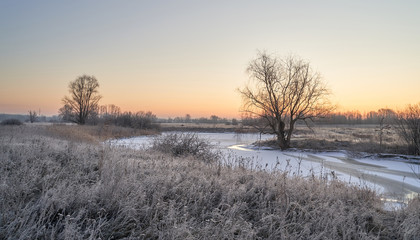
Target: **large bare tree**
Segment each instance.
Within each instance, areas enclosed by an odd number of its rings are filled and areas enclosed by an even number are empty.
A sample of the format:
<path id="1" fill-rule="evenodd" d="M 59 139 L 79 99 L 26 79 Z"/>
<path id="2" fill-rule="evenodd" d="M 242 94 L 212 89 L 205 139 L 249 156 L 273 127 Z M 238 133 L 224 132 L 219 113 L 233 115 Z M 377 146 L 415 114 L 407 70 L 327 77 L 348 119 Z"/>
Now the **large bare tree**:
<path id="1" fill-rule="evenodd" d="M 247 71 L 250 77 L 250 83 L 245 87 L 239 91 L 243 98 L 244 106 L 244 111 L 248 114 L 262 119 L 266 126 L 264 129 L 269 129 L 268 133 L 276 134 L 280 149 L 285 149 L 289 148 L 292 135 L 295 127 L 295 123 L 299 120 L 305 121 L 324 116 L 333 109 L 328 99 L 330 92 L 322 81 L 320 74 L 312 70 L 309 63 L 295 56 L 290 56 L 283 58 L 273 57 L 264 52 L 260 52 L 255 60 L 250 62 Z"/>
<path id="2" fill-rule="evenodd" d="M 66 96 L 63 98 L 63 102 L 64 106 L 62 109 L 67 111 L 67 118 L 71 121 L 81 125 L 85 124 L 88 118 L 92 113 L 98 109 L 98 103 L 101 98 L 98 92 L 99 84 L 97 79 L 93 76 L 84 75 L 79 77 L 75 80 L 69 83 L 69 89 L 70 97 Z"/>

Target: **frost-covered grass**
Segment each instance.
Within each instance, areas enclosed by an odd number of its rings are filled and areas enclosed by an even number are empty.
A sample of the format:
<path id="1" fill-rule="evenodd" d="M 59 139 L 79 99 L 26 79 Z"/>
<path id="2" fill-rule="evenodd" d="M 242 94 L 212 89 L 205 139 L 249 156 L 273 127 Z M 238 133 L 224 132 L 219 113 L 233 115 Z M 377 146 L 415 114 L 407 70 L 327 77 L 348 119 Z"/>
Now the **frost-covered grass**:
<path id="1" fill-rule="evenodd" d="M 305 149 L 319 150 L 323 151 L 328 150 L 345 150 L 355 152 L 383 153 L 404 154 L 409 154 L 408 148 L 396 132 L 394 128 L 386 129 L 382 131 L 382 145 L 379 126 L 375 125 L 332 125 L 316 126 L 309 130 L 306 126 L 298 125 L 292 136 L 291 145 L 292 148 Z M 263 145 L 268 145 L 274 147 L 278 145 L 275 141 L 267 141 L 260 144 Z"/>
<path id="2" fill-rule="evenodd" d="M 420 203 L 418 199 L 413 200 L 405 209 L 390 212 L 382 210 L 378 197 L 371 190 L 352 187 L 335 180 L 328 181 L 319 177 L 304 179 L 300 177 L 291 177 L 281 171 L 267 172 L 202 161 L 190 156 L 176 157 L 155 151 L 135 150 L 127 148 L 91 143 L 86 136 L 75 137 L 58 134 L 45 127 L 11 126 L 0 126 L 0 239 L 184 239 L 374 239 L 418 239 L 420 235 Z M 232 159 L 232 163 L 241 159 Z"/>

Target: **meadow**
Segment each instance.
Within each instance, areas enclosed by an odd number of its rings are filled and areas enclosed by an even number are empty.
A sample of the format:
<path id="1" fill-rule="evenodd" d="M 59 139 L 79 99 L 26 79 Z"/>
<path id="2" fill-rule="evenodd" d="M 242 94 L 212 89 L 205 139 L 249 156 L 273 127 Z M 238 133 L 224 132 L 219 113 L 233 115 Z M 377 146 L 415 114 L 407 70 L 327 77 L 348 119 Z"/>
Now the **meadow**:
<path id="1" fill-rule="evenodd" d="M 414 198 L 405 208 L 392 211 L 384 210 L 378 195 L 370 189 L 351 186 L 337 180 L 319 177 L 305 178 L 290 175 L 281 171 L 268 172 L 220 162 L 218 156 L 212 155 L 205 159 L 189 151 L 179 154 L 157 148 L 146 150 L 136 150 L 102 143 L 107 139 L 134 136 L 152 132 L 140 132 L 130 129 L 101 126 L 51 125 L 45 126 L 24 125 L 20 126 L 0 126 L 0 239 L 420 239 L 420 198 Z M 364 136 L 360 133 L 344 129 L 326 138 L 333 143 L 348 141 L 345 136 L 352 136 L 349 146 L 363 140 L 376 146 L 377 139 Z M 301 141 L 316 142 L 310 133 L 303 137 L 305 130 L 297 130 L 297 139 Z M 335 132 L 327 129 L 325 135 Z M 231 159 L 231 163 L 242 159 Z M 171 148 L 170 143 L 165 149 Z"/>

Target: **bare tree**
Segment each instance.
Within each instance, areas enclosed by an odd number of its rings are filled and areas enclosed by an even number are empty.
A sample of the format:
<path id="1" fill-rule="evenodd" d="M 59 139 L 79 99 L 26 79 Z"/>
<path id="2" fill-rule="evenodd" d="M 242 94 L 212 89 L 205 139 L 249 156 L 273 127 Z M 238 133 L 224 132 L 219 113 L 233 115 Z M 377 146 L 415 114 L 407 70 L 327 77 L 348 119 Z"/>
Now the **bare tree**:
<path id="1" fill-rule="evenodd" d="M 66 104 L 64 106 L 59 109 L 59 117 L 63 120 L 61 121 L 67 122 L 71 122 L 71 121 L 73 118 L 72 114 L 72 110 L 71 106 L 70 106 Z"/>
<path id="2" fill-rule="evenodd" d="M 103 105 L 99 107 L 99 115 L 102 121 L 104 121 L 105 124 L 109 124 L 115 122 L 116 118 L 121 114 L 121 108 L 113 104 L 108 104 L 110 105 Z"/>
<path id="3" fill-rule="evenodd" d="M 213 124 L 217 124 L 219 120 L 219 117 L 215 115 L 212 115 L 211 114 L 210 119 Z"/>
<path id="4" fill-rule="evenodd" d="M 32 123 L 36 121 L 38 116 L 36 111 L 29 110 L 29 121 Z"/>
<path id="5" fill-rule="evenodd" d="M 395 116 L 395 112 L 393 111 L 394 110 L 382 108 L 378 110 L 376 118 L 377 117 L 379 121 L 379 130 L 378 128 L 379 134 L 380 146 L 381 150 L 383 146 L 383 137 L 384 133 L 389 133 L 389 131 L 387 130 L 391 129 L 391 124 L 390 126 L 391 118 L 392 120 Z"/>
<path id="6" fill-rule="evenodd" d="M 398 112 L 396 124 L 396 128 L 399 134 L 402 138 L 408 145 L 408 150 L 410 154 L 420 155 L 420 103 L 413 105 L 408 105 L 405 111 Z"/>
<path id="7" fill-rule="evenodd" d="M 69 83 L 69 89 L 70 97 L 65 96 L 63 100 L 64 105 L 63 110 L 70 111 L 69 120 L 78 124 L 85 124 L 88 118 L 92 116 L 93 112 L 98 110 L 98 103 L 101 97 L 98 93 L 99 84 L 97 80 L 94 76 L 83 75 L 79 77 L 75 80 Z"/>
<path id="8" fill-rule="evenodd" d="M 296 122 L 299 120 L 305 121 L 324 116 L 330 112 L 333 108 L 328 99 L 329 91 L 321 80 L 320 74 L 312 70 L 309 63 L 295 56 L 291 56 L 284 58 L 273 57 L 263 52 L 258 54 L 257 58 L 250 63 L 247 69 L 251 82 L 245 88 L 238 90 L 243 97 L 244 107 L 244 111 L 256 117 L 262 118 L 270 131 L 269 132 L 276 135 L 281 149 L 286 149 L 290 147 L 290 143 Z"/>

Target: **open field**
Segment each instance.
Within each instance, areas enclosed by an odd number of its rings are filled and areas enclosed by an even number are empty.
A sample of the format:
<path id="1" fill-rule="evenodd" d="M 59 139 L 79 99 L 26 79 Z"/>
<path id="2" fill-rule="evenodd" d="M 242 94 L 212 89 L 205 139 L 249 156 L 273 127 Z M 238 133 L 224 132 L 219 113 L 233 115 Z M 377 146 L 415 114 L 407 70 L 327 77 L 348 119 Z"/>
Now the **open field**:
<path id="1" fill-rule="evenodd" d="M 80 131 L 54 126 L 57 128 L 21 126 L 14 127 L 0 126 L 0 239 L 43 239 L 47 238 L 68 239 L 133 239 L 197 239 L 280 239 L 419 239 L 420 201 L 414 198 L 405 209 L 394 211 L 384 211 L 378 197 L 371 190 L 352 187 L 338 181 L 315 177 L 308 179 L 289 176 L 280 171 L 268 172 L 238 168 L 216 162 L 205 163 L 191 156 L 176 157 L 154 151 L 135 150 L 96 143 Z M 67 131 L 69 136 L 64 135 L 61 131 Z"/>

